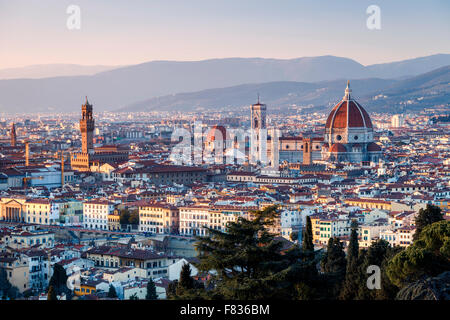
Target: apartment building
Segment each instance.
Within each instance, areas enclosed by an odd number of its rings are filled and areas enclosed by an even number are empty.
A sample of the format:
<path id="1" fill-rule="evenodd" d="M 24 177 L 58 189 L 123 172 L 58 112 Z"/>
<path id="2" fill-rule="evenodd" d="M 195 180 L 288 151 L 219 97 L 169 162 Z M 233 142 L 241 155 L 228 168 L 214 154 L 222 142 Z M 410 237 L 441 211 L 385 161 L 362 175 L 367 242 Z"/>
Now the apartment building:
<path id="1" fill-rule="evenodd" d="M 208 227 L 210 224 L 210 216 L 209 207 L 207 206 L 191 205 L 193 206 L 185 206 L 179 208 L 180 212 L 180 222 L 179 229 L 181 235 L 195 236 L 193 235 L 202 236 L 207 235 L 207 231 L 205 227 Z"/>
<path id="2" fill-rule="evenodd" d="M 164 202 L 149 201 L 147 202 L 142 202 L 138 204 L 139 212 L 139 231 L 146 232 L 150 232 L 158 234 L 174 234 L 178 233 L 179 227 L 180 217 L 179 208 L 171 204 Z"/>
<path id="3" fill-rule="evenodd" d="M 0 256 L 0 269 L 4 269 L 6 273 L 7 278 L 11 285 L 18 288 L 19 292 L 23 293 L 25 291 L 29 289 L 29 271 L 28 260 L 21 256 L 4 255 L 6 256 Z"/>
<path id="4" fill-rule="evenodd" d="M 114 212 L 114 203 L 109 201 L 103 200 L 92 200 L 83 203 L 83 224 L 85 228 L 91 229 L 108 230 L 108 216 Z"/>
<path id="5" fill-rule="evenodd" d="M 50 225 L 59 224 L 59 203 L 53 202 L 48 199 L 28 199 L 25 203 L 25 221 L 29 223 L 34 223 L 39 224 Z"/>

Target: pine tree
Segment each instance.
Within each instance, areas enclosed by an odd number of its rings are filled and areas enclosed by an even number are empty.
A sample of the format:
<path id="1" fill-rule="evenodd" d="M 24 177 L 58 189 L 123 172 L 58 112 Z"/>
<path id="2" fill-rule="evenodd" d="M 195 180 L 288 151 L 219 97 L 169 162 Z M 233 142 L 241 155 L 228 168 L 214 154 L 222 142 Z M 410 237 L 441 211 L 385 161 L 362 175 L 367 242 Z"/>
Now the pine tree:
<path id="1" fill-rule="evenodd" d="M 118 297 L 117 294 L 115 287 L 111 284 L 109 288 L 109 291 L 107 297 L 110 298 L 116 298 Z"/>
<path id="2" fill-rule="evenodd" d="M 56 291 L 53 286 L 49 286 L 47 297 L 47 300 L 58 300 Z"/>
<path id="3" fill-rule="evenodd" d="M 424 209 L 420 209 L 418 215 L 417 215 L 415 220 L 416 230 L 413 237 L 414 241 L 418 240 L 422 231 L 425 227 L 434 223 L 437 222 L 444 220 L 443 215 L 440 208 L 436 206 L 427 204 L 426 208 Z"/>
<path id="4" fill-rule="evenodd" d="M 191 269 L 189 264 L 188 263 L 184 263 L 181 270 L 180 275 L 180 277 L 178 285 L 180 287 L 187 290 L 189 289 L 193 289 L 194 287 L 194 280 L 191 276 Z"/>
<path id="5" fill-rule="evenodd" d="M 301 253 L 297 247 L 283 254 L 280 249 L 282 245 L 269 230 L 279 214 L 275 206 L 254 213 L 254 219 L 250 220 L 240 217 L 237 221 L 228 224 L 226 233 L 215 229 L 208 229 L 209 237 L 197 237 L 196 249 L 199 253 L 199 263 L 195 265 L 200 271 L 207 272 L 214 270 L 211 281 L 215 284 L 214 288 L 207 292 L 210 297 L 229 299 L 247 299 L 291 298 L 294 293 L 294 285 L 298 280 L 300 274 L 306 274 L 304 269 L 299 260 Z"/>
<path id="6" fill-rule="evenodd" d="M 450 221 L 444 220 L 432 224 L 425 227 L 420 234 L 420 238 L 407 248 L 394 256 L 388 263 L 387 274 L 390 280 L 399 288 L 426 277 L 439 275 L 441 273 L 449 270 L 450 252 Z"/>
<path id="7" fill-rule="evenodd" d="M 150 278 L 147 284 L 147 287 L 146 300 L 157 300 L 158 296 L 157 296 L 155 283 L 154 283 L 152 278 Z"/>

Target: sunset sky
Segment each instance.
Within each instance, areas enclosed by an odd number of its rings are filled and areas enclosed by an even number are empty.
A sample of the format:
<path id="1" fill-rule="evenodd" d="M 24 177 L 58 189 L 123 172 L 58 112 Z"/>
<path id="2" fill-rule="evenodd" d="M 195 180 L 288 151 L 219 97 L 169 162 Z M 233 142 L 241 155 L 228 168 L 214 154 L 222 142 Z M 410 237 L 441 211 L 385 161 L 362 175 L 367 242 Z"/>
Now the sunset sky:
<path id="1" fill-rule="evenodd" d="M 350 1 L 276 0 L 146 0 L 121 1 L 101 0 L 42 0 L 36 1 L 0 0 L 0 69 L 38 64 L 65 63 L 89 65 L 121 65 L 134 64 L 154 60 L 196 60 L 231 57 L 291 58 L 308 56 L 331 55 L 351 58 L 365 65 L 400 60 L 439 53 L 450 53 L 450 1 L 443 0 L 411 1 L 354 0 Z M 381 30 L 369 30 L 366 26 L 366 8 L 373 3 L 381 8 Z M 69 5 L 78 5 L 81 10 L 81 30 L 70 30 L 65 26 L 69 15 L 65 12 Z"/>

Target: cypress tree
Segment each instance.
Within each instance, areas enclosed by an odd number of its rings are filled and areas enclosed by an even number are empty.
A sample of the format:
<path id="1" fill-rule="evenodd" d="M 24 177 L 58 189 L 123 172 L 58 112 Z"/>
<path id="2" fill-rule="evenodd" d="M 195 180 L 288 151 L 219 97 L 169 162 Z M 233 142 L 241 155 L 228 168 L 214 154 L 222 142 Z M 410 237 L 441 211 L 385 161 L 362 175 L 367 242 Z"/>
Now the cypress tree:
<path id="1" fill-rule="evenodd" d="M 117 298 L 117 294 L 114 286 L 111 284 L 109 288 L 109 291 L 107 297 L 110 298 Z"/>
<path id="2" fill-rule="evenodd" d="M 194 287 L 194 281 L 192 277 L 191 276 L 191 269 L 189 264 L 185 263 L 184 263 L 181 270 L 180 275 L 178 286 L 183 288 L 184 289 L 193 289 Z"/>
<path id="3" fill-rule="evenodd" d="M 157 298 L 156 288 L 155 284 L 152 278 L 150 278 L 148 284 L 147 282 L 147 287 L 146 300 L 157 300 L 158 296 Z"/>
<path id="4" fill-rule="evenodd" d="M 363 280 L 361 269 L 362 259 L 363 257 L 359 255 L 359 251 L 358 236 L 357 231 L 358 225 L 356 220 L 353 220 L 351 226 L 351 233 L 349 241 L 349 245 L 347 249 L 347 258 L 346 273 L 344 282 L 340 294 L 340 298 L 344 300 L 352 300 L 356 298 L 358 294 L 360 285 Z"/>
<path id="5" fill-rule="evenodd" d="M 303 241 L 302 246 L 304 254 L 305 253 L 313 253 L 314 251 L 313 237 L 312 230 L 312 225 L 311 220 L 309 216 L 307 216 L 306 219 L 306 225 L 303 234 Z"/>
<path id="6" fill-rule="evenodd" d="M 351 224 L 351 233 L 349 241 L 349 245 L 347 251 L 347 261 L 349 261 L 353 259 L 357 259 L 359 251 L 358 234 L 357 235 L 358 224 L 356 220 L 353 220 Z"/>
<path id="7" fill-rule="evenodd" d="M 0 298 L 4 299 L 8 296 L 8 292 L 9 292 L 12 286 L 8 279 L 6 270 L 4 268 L 0 268 Z"/>
<path id="8" fill-rule="evenodd" d="M 68 295 L 70 291 L 67 286 L 67 280 L 68 278 L 65 270 L 64 267 L 57 263 L 56 263 L 53 268 L 53 274 L 49 281 L 49 286 L 53 287 L 57 295 L 60 295 L 64 293 Z"/>
<path id="9" fill-rule="evenodd" d="M 342 276 L 345 275 L 346 265 L 346 260 L 345 253 L 343 249 L 343 245 L 339 238 L 330 238 L 328 243 L 327 250 L 321 262 L 321 266 L 322 272 L 340 275 Z"/>
<path id="10" fill-rule="evenodd" d="M 345 253 L 343 249 L 343 245 L 339 238 L 330 238 L 328 243 L 327 250 L 325 253 L 321 262 L 321 269 L 324 274 L 324 278 L 323 281 L 327 283 L 323 286 L 329 289 L 324 292 L 327 298 L 334 299 L 338 296 L 341 289 L 342 283 L 345 277 L 346 269 L 346 258 Z"/>

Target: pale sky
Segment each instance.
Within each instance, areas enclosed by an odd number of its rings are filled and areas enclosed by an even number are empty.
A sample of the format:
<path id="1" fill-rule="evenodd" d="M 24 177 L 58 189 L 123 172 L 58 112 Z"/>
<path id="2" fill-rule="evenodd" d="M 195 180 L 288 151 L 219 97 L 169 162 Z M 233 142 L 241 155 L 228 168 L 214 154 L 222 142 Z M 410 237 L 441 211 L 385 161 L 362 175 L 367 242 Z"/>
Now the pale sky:
<path id="1" fill-rule="evenodd" d="M 400 60 L 439 53 L 450 53 L 450 0 L 429 0 L 425 1 L 403 0 L 200 0 L 29 0 L 0 0 L 0 69 L 38 64 L 67 63 L 89 65 L 123 65 L 134 64 L 155 60 L 200 60 L 214 58 L 237 57 L 290 58 L 309 56 L 332 55 L 351 58 L 365 65 Z M 369 5 L 379 5 L 381 12 L 381 30 L 369 30 L 366 26 L 367 15 L 366 10 Z M 69 30 L 65 24 L 69 16 L 66 12 L 68 5 L 79 5 L 81 12 L 81 30 Z"/>

